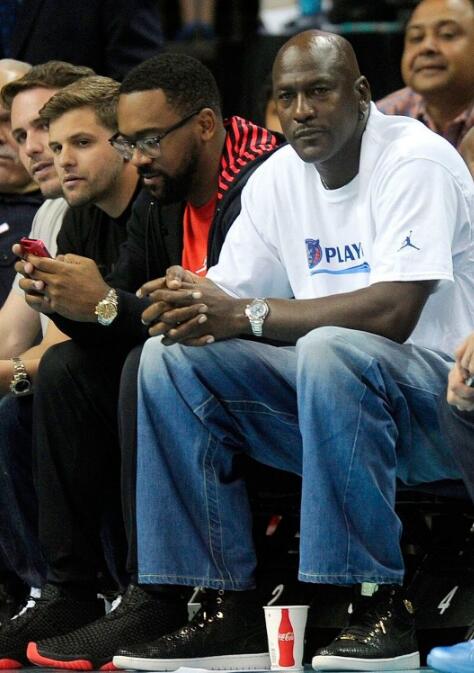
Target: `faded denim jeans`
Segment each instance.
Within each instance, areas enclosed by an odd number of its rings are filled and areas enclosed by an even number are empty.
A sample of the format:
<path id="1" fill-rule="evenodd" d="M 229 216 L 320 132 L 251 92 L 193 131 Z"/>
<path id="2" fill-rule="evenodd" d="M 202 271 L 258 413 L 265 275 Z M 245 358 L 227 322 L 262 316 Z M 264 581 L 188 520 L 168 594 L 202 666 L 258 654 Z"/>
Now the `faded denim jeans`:
<path id="1" fill-rule="evenodd" d="M 394 510 L 397 477 L 408 485 L 446 478 L 459 478 L 459 472 L 440 437 L 437 416 L 438 398 L 445 393 L 446 381 L 452 361 L 447 355 L 407 344 L 401 345 L 374 334 L 336 327 L 323 327 L 310 332 L 293 347 L 277 347 L 252 341 L 235 339 L 197 348 L 175 345 L 165 348 L 158 337 L 149 340 L 144 347 L 139 374 L 137 488 L 137 518 L 139 581 L 143 583 L 168 583 L 243 590 L 253 588 L 256 560 L 252 537 L 252 519 L 244 481 L 234 470 L 234 457 L 243 451 L 258 461 L 302 475 L 299 579 L 310 583 L 349 584 L 363 582 L 402 583 L 404 570 L 400 546 L 401 523 Z"/>

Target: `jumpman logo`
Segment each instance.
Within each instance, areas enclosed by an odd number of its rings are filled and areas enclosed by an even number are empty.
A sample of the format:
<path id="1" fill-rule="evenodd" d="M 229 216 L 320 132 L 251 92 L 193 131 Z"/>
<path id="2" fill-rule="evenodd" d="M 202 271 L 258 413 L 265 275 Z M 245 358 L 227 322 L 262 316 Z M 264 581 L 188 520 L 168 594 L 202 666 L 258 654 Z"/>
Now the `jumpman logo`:
<path id="1" fill-rule="evenodd" d="M 207 255 L 206 255 L 203 260 L 203 265 L 198 269 L 194 271 L 194 273 L 199 274 L 205 274 L 205 273 L 207 270 Z"/>
<path id="2" fill-rule="evenodd" d="M 403 243 L 401 247 L 400 247 L 398 251 L 399 251 L 407 247 L 411 247 L 417 250 L 421 250 L 411 242 L 411 238 L 412 230 L 410 230 L 409 235 L 405 238 Z"/>

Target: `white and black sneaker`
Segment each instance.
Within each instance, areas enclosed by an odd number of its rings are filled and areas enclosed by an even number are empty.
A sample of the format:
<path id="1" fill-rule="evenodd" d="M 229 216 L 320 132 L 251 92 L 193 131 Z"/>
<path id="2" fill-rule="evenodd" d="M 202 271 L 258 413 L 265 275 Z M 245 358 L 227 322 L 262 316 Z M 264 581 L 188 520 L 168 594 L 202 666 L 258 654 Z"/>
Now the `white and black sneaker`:
<path id="1" fill-rule="evenodd" d="M 256 591 L 229 592 L 206 590 L 201 608 L 188 625 L 170 634 L 157 639 L 152 642 L 119 650 L 113 660 L 115 667 L 141 670 L 164 671 L 173 671 L 182 666 L 212 670 L 227 670 L 250 671 L 268 669 L 270 664 L 263 609 Z"/>
<path id="2" fill-rule="evenodd" d="M 396 585 L 368 585 L 363 585 L 359 595 L 355 598 L 350 623 L 328 646 L 318 649 L 312 661 L 313 670 L 322 671 L 392 671 L 418 669 L 420 660 L 416 639 L 413 609 L 411 603 L 405 598 L 402 588 Z"/>

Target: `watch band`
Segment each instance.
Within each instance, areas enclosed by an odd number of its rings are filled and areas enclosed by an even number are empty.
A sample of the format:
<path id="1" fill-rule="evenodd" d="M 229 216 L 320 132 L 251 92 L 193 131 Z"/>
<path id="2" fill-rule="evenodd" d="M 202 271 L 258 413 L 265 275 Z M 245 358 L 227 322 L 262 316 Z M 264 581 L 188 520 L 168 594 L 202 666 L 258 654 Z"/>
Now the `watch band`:
<path id="1" fill-rule="evenodd" d="M 249 318 L 249 320 L 251 328 L 253 335 L 259 337 L 263 336 L 263 319 L 259 318 L 260 319 L 253 319 Z"/>
<path id="2" fill-rule="evenodd" d="M 14 395 L 19 396 L 28 395 L 32 393 L 32 383 L 24 364 L 22 360 L 18 357 L 13 357 L 11 360 L 13 367 L 13 377 L 9 385 L 10 390 Z"/>
<path id="3" fill-rule="evenodd" d="M 269 312 L 268 304 L 264 298 L 255 298 L 251 303 L 247 305 L 244 312 L 249 320 L 250 325 L 253 335 L 257 337 L 263 337 L 263 324 Z"/>

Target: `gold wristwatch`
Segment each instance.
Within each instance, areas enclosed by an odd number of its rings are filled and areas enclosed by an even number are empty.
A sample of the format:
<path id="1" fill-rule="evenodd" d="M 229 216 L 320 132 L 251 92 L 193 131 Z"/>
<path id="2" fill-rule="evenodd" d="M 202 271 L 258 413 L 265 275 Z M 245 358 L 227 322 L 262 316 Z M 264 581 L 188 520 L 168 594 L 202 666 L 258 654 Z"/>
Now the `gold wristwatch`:
<path id="1" fill-rule="evenodd" d="M 97 306 L 95 308 L 95 315 L 97 315 L 98 323 L 104 326 L 110 326 L 118 314 L 118 296 L 115 289 L 111 288 L 108 292 L 105 298 L 98 302 Z"/>
<path id="2" fill-rule="evenodd" d="M 32 393 L 32 383 L 24 364 L 18 356 L 11 359 L 13 367 L 13 376 L 9 387 L 11 392 L 16 396 L 24 396 Z"/>

